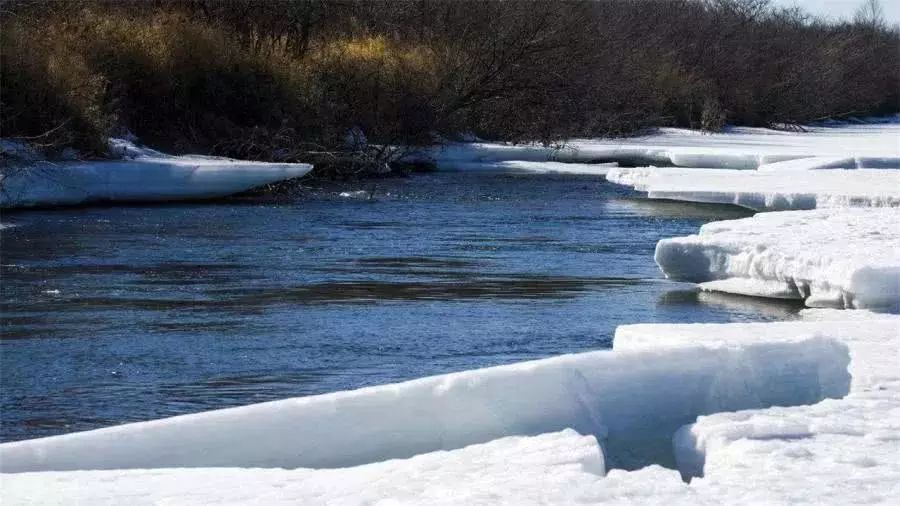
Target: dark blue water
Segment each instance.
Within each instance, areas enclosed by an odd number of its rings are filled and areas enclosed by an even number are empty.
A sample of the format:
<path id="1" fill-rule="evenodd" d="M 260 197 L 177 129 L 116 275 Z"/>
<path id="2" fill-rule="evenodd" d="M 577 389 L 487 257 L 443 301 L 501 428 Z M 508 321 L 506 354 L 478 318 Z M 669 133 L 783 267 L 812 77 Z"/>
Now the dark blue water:
<path id="1" fill-rule="evenodd" d="M 446 372 L 608 347 L 616 325 L 639 322 L 720 322 L 790 318 L 799 308 L 737 297 L 699 295 L 688 287 L 663 280 L 651 257 L 659 238 L 694 233 L 703 222 L 746 215 L 728 207 L 642 201 L 599 179 L 570 176 L 499 176 L 448 174 L 310 189 L 290 197 L 165 206 L 101 207 L 6 214 L 2 222 L 15 225 L 2 231 L 2 340 L 0 344 L 0 440 L 16 440 L 281 398 L 334 391 Z M 340 191 L 369 190 L 373 196 L 339 197 Z"/>

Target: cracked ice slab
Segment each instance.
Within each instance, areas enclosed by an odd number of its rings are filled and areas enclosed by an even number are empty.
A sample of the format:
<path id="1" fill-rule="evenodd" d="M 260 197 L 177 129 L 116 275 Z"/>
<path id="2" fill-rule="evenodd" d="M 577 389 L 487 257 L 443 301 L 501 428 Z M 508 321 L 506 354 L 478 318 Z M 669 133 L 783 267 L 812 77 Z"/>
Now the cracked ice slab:
<path id="1" fill-rule="evenodd" d="M 779 405 L 807 404 L 845 394 L 849 384 L 846 347 L 832 341 L 815 338 L 798 342 L 760 343 L 741 348 L 641 350 L 634 352 L 599 351 L 480 369 L 349 391 L 258 404 L 0 445 L 0 468 L 3 472 L 180 467 L 345 467 L 467 446 L 511 435 L 535 435 L 569 428 L 598 437 L 606 452 L 608 466 L 633 468 L 671 458 L 669 440 L 677 428 L 705 413 Z"/>
<path id="2" fill-rule="evenodd" d="M 646 192 L 649 198 L 706 203 L 732 204 L 759 211 L 797 210 L 840 207 L 900 207 L 900 170 L 818 170 L 796 171 L 737 171 L 721 169 L 654 167 L 634 168 L 611 168 L 606 177 L 611 182 L 631 187 L 637 191 Z"/>
<path id="3" fill-rule="evenodd" d="M 900 209 L 884 208 L 880 209 L 831 209 L 765 213 L 748 218 L 704 224 L 697 235 L 660 240 L 656 247 L 655 260 L 669 279 L 699 283 L 702 289 L 754 296 L 803 300 L 810 307 L 895 309 L 900 307 Z"/>
<path id="4" fill-rule="evenodd" d="M 803 310 L 801 322 L 730 324 L 655 324 L 622 326 L 617 329 L 614 348 L 621 350 L 691 346 L 730 347 L 757 341 L 799 340 L 805 336 L 829 336 L 846 344 L 850 352 L 851 390 L 843 399 L 830 399 L 810 406 L 780 407 L 701 416 L 696 422 L 679 430 L 674 439 L 675 456 L 682 474 L 693 478 L 689 489 L 699 497 L 721 504 L 893 504 L 900 491 L 900 329 L 900 316 L 829 310 Z"/>
<path id="5" fill-rule="evenodd" d="M 770 504 L 846 502 L 889 503 L 896 491 L 895 433 L 889 421 L 900 412 L 888 405 L 867 402 L 877 397 L 888 403 L 896 402 L 898 320 L 866 313 L 804 312 L 807 322 L 699 325 L 632 325 L 618 328 L 613 351 L 601 355 L 627 357 L 622 366 L 668 370 L 667 380 L 682 390 L 693 385 L 671 375 L 668 362 L 682 364 L 684 373 L 697 372 L 708 387 L 665 402 L 664 397 L 675 393 L 660 385 L 635 385 L 631 391 L 604 390 L 605 395 L 621 397 L 618 403 L 643 407 L 648 412 L 704 402 L 720 393 L 732 398 L 768 394 L 769 388 L 790 393 L 817 387 L 823 395 L 839 369 L 846 368 L 847 356 L 816 353 L 841 341 L 850 349 L 852 382 L 839 393 L 848 397 L 807 406 L 768 408 L 704 416 L 678 433 L 693 435 L 685 440 L 679 437 L 676 456 L 686 471 L 699 467 L 705 475 L 686 486 L 675 472 L 654 465 L 632 472 L 613 469 L 603 478 L 604 458 L 595 439 L 568 431 L 534 437 L 508 437 L 456 450 L 433 452 L 411 458 L 340 469 L 169 469 L 50 472 L 3 475 L 3 498 L 14 502 L 39 498 L 58 503 L 73 499 L 93 504 L 152 503 L 171 499 L 181 503 L 239 503 L 262 500 L 267 503 L 372 503 L 380 500 L 420 504 L 683 504 Z M 556 410 L 526 374 L 508 394 L 535 404 L 537 409 Z M 703 357 L 730 351 L 750 351 L 729 364 L 729 374 L 710 374 Z M 593 366 L 596 375 L 611 364 L 596 360 L 597 353 L 566 356 L 592 359 L 586 362 L 552 361 L 555 366 Z M 478 376 L 503 368 L 490 368 L 457 378 L 474 387 Z M 547 360 L 516 365 L 519 372 L 547 367 Z M 660 395 L 647 396 L 647 387 L 664 388 Z M 216 446 L 192 447 L 192 451 L 214 451 Z M 399 396 L 409 383 L 391 386 Z M 242 444 L 241 434 L 232 432 L 233 444 Z M 503 397 L 491 399 L 493 404 L 503 406 Z M 371 417 L 356 426 L 379 422 Z M 287 445 L 288 433 L 276 435 Z M 346 438 L 339 425 L 331 429 Z M 405 433 L 409 427 L 395 426 L 395 430 Z M 815 360 L 802 360 L 803 355 L 815 356 Z M 851 321 L 817 321 L 833 318 Z M 104 445 L 91 448 L 103 452 Z"/>
<path id="6" fill-rule="evenodd" d="M 230 195 L 268 184 L 305 175 L 312 169 L 312 165 L 296 163 L 264 163 L 195 155 L 171 156 L 149 149 L 137 147 L 125 141 L 114 139 L 110 142 L 112 151 L 122 156 L 121 160 L 51 162 L 36 160 L 24 166 L 6 167 L 0 177 L 0 208 L 67 205 L 95 202 L 133 201 L 159 201 L 214 198 Z"/>

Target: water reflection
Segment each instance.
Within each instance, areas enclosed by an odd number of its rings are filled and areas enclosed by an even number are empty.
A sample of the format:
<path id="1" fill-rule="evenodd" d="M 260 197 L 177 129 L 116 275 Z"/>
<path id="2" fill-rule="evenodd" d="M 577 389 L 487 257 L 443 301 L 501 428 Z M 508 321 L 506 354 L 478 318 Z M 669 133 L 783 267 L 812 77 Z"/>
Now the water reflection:
<path id="1" fill-rule="evenodd" d="M 616 200 L 610 203 L 611 211 L 634 213 L 650 217 L 664 217 L 697 218 L 710 221 L 719 220 L 738 219 L 752 216 L 754 212 L 750 210 L 730 205 L 706 203 L 690 203 L 686 202 L 655 199 L 651 200 L 639 195 L 629 195 Z"/>
<path id="2" fill-rule="evenodd" d="M 740 319 L 742 315 L 754 315 L 756 319 L 760 315 L 765 315 L 767 319 L 788 320 L 798 318 L 800 310 L 805 307 L 802 301 L 798 300 L 773 299 L 706 291 L 701 290 L 697 287 L 687 287 L 668 291 L 659 296 L 657 304 L 661 306 L 695 306 L 699 303 L 733 313 Z"/>

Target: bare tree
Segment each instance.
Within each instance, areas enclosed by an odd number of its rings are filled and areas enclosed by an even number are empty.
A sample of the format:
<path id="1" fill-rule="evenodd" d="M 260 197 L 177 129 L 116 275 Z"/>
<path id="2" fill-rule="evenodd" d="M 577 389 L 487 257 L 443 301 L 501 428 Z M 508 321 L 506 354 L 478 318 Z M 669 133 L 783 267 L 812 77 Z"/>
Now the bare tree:
<path id="1" fill-rule="evenodd" d="M 883 7 L 880 0 L 864 0 L 862 4 L 857 8 L 854 18 L 854 22 L 860 25 L 879 30 L 886 28 L 886 24 Z"/>

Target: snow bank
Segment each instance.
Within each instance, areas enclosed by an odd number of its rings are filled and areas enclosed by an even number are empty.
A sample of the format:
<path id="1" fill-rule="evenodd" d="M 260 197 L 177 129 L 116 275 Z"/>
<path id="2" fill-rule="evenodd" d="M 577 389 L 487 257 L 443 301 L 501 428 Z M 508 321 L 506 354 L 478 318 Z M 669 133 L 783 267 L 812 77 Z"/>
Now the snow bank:
<path id="1" fill-rule="evenodd" d="M 850 393 L 844 398 L 801 407 L 786 407 L 715 414 L 700 417 L 697 422 L 681 429 L 675 437 L 674 446 L 679 468 L 685 476 L 702 477 L 692 480 L 690 488 L 697 496 L 721 504 L 893 504 L 900 493 L 900 332 L 900 317 L 862 312 L 808 310 L 803 312 L 803 322 L 737 324 L 666 325 L 641 325 L 618 327 L 614 348 L 633 350 L 703 345 L 713 348 L 743 346 L 751 342 L 801 339 L 805 336 L 831 336 L 839 339 L 849 347 L 851 359 L 849 370 L 853 377 Z"/>
<path id="2" fill-rule="evenodd" d="M 668 440 L 677 428 L 704 413 L 779 405 L 806 404 L 847 393 L 846 348 L 830 340 L 810 339 L 805 341 L 755 344 L 739 349 L 692 349 L 628 352 L 599 351 L 425 378 L 408 382 L 213 411 L 60 436 L 0 445 L 0 470 L 7 472 L 90 469 L 239 466 L 244 467 L 343 467 L 461 447 L 512 435 L 533 435 L 570 428 L 595 436 L 603 443 L 610 467 L 634 468 L 672 458 Z"/>
<path id="3" fill-rule="evenodd" d="M 5 208 L 36 206 L 67 205 L 103 201 L 157 201 L 222 197 L 274 182 L 302 176 L 312 169 L 309 164 L 247 162 L 231 159 L 193 155 L 185 156 L 172 156 L 115 139 L 111 143 L 111 150 L 123 159 L 103 161 L 76 161 L 53 163 L 45 161 L 33 161 L 28 165 L 5 168 L 0 181 L 0 207 Z"/>
<path id="4" fill-rule="evenodd" d="M 801 299 L 810 307 L 897 309 L 900 302 L 900 209 L 834 209 L 759 214 L 749 218 L 709 223 L 702 226 L 698 235 L 660 240 L 656 248 L 655 259 L 667 278 L 698 283 L 704 289 L 754 296 Z"/>
<path id="5" fill-rule="evenodd" d="M 510 161 L 588 163 L 611 162 L 637 166 L 645 165 L 753 170 L 765 167 L 769 170 L 807 168 L 900 168 L 900 124 L 895 117 L 892 121 L 878 124 L 821 126 L 809 127 L 806 132 L 788 132 L 757 128 L 732 128 L 721 134 L 704 134 L 690 130 L 665 128 L 648 135 L 624 139 L 589 139 L 573 140 L 561 146 L 519 145 L 480 143 L 449 144 L 420 153 L 416 157 L 430 159 L 442 170 L 461 170 L 478 166 L 466 164 L 477 162 L 488 163 Z M 779 165 L 772 164 L 793 160 L 797 163 Z"/>
<path id="6" fill-rule="evenodd" d="M 612 182 L 628 186 L 647 193 L 649 198 L 711 203 L 732 204 L 759 211 L 788 210 L 842 207 L 900 207 L 900 171 L 886 170 L 763 171 L 737 171 L 718 169 L 696 169 L 643 167 L 639 168 L 615 168 L 608 170 L 607 179 Z"/>
<path id="7" fill-rule="evenodd" d="M 448 452 L 435 452 L 403 460 L 394 460 L 351 468 L 321 470 L 245 469 L 221 468 L 97 471 L 32 473 L 4 476 L 2 495 L 5 503 L 76 504 L 158 504 L 162 502 L 182 504 L 373 504 L 379 502 L 426 504 L 496 504 L 501 496 L 504 504 L 558 504 L 575 502 L 579 496 L 594 489 L 602 489 L 603 458 L 595 438 L 568 430 L 534 437 L 509 437 Z"/>

